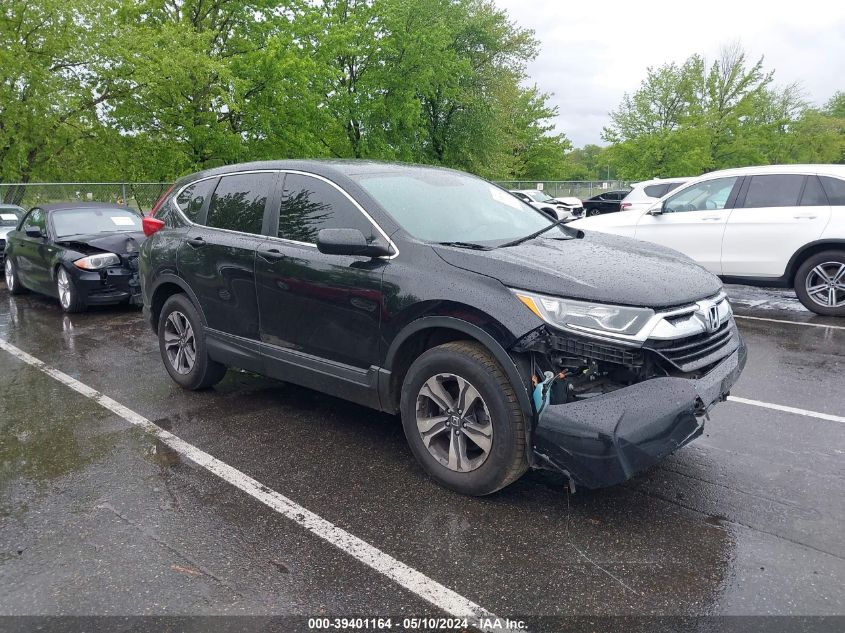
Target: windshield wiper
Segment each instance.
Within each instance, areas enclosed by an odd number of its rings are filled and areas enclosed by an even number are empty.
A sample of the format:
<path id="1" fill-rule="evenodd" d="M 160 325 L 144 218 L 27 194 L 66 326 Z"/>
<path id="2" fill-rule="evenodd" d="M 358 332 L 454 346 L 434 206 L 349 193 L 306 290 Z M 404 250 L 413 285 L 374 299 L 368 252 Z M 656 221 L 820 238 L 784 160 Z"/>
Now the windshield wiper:
<path id="1" fill-rule="evenodd" d="M 449 241 L 445 242 L 437 242 L 437 244 L 445 246 L 451 246 L 461 248 L 471 249 L 476 250 L 491 250 L 491 247 L 485 246 L 480 244 L 467 242 L 457 241 Z"/>
<path id="2" fill-rule="evenodd" d="M 555 227 L 561 226 L 571 218 L 563 218 L 565 219 L 558 220 L 534 233 L 528 235 L 497 246 L 500 248 L 517 245 L 529 240 L 533 239 L 550 230 Z"/>

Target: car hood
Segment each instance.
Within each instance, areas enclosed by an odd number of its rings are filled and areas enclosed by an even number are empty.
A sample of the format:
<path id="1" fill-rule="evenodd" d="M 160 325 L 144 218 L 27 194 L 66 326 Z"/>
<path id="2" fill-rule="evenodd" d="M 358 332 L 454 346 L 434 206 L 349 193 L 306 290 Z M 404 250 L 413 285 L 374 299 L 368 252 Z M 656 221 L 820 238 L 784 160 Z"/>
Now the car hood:
<path id="1" fill-rule="evenodd" d="M 661 308 L 683 305 L 718 294 L 722 286 L 719 279 L 687 257 L 675 251 L 655 244 L 607 234 L 586 232 L 583 238 L 567 240 L 540 238 L 514 246 L 484 251 L 469 250 L 444 246 L 433 247 L 439 256 L 451 265 L 497 279 L 506 286 L 557 296 L 614 304 Z"/>
<path id="2" fill-rule="evenodd" d="M 140 246 L 146 238 L 143 232 L 125 232 L 103 233 L 88 235 L 77 235 L 56 241 L 69 247 L 74 248 L 86 247 L 101 251 L 114 253 L 119 255 L 137 253 Z"/>
<path id="3" fill-rule="evenodd" d="M 557 197 L 553 199 L 562 204 L 572 206 L 582 206 L 582 202 L 579 198 L 573 197 Z"/>

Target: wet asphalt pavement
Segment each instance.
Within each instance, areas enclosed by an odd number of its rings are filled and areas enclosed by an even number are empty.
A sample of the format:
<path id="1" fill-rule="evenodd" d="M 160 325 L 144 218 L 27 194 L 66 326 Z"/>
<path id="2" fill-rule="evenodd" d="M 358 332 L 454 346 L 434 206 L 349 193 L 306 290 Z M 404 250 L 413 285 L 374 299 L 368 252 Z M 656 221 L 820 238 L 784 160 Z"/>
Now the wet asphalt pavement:
<path id="1" fill-rule="evenodd" d="M 82 315 L 63 315 L 55 301 L 33 295 L 11 297 L 0 284 L 0 338 L 99 391 L 490 611 L 531 621 L 538 616 L 673 615 L 845 615 L 845 423 L 727 401 L 713 409 L 703 437 L 622 487 L 567 495 L 562 478 L 538 471 L 491 497 L 476 499 L 453 494 L 427 480 L 406 446 L 398 419 L 297 387 L 235 371 L 211 392 L 189 393 L 174 385 L 162 366 L 155 338 L 135 308 L 101 308 Z M 106 409 L 0 349 L 0 614 L 265 614 L 390 616 L 441 615 L 433 606 L 200 467 Z M 749 346 L 749 364 L 733 392 L 735 396 L 841 416 L 845 415 L 845 321 L 812 316 L 787 292 L 728 287 L 737 315 L 831 325 L 840 329 L 745 319 L 737 320 Z"/>

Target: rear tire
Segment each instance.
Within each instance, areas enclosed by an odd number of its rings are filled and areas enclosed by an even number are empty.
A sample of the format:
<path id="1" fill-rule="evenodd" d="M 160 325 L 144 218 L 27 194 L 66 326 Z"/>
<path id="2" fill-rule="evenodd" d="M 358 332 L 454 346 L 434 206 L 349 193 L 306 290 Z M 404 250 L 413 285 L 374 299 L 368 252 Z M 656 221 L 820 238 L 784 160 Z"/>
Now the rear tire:
<path id="1" fill-rule="evenodd" d="M 27 290 L 21 283 L 17 273 L 16 267 L 14 265 L 11 256 L 7 256 L 4 265 L 4 275 L 8 292 L 12 295 L 19 295 L 24 294 Z"/>
<path id="2" fill-rule="evenodd" d="M 794 288 L 799 299 L 806 308 L 820 315 L 845 317 L 845 251 L 839 250 L 830 250 L 818 253 L 807 258 L 798 269 L 795 277 Z"/>
<path id="3" fill-rule="evenodd" d="M 601 215 L 601 211 L 597 209 L 590 209 L 586 214 L 590 217 L 594 217 L 600 215 Z"/>
<path id="4" fill-rule="evenodd" d="M 460 341 L 444 344 L 426 351 L 415 360 L 409 369 L 402 385 L 400 408 L 405 435 L 414 456 L 431 477 L 444 486 L 459 493 L 476 496 L 491 494 L 512 483 L 524 474 L 528 467 L 525 451 L 525 420 L 514 389 L 501 367 L 487 349 L 475 342 Z"/>
<path id="5" fill-rule="evenodd" d="M 167 299 L 162 309 L 158 323 L 159 348 L 165 367 L 173 380 L 182 387 L 189 390 L 199 390 L 208 388 L 218 383 L 226 375 L 226 366 L 211 359 L 208 355 L 205 335 L 201 318 L 196 308 L 185 294 L 176 294 Z"/>

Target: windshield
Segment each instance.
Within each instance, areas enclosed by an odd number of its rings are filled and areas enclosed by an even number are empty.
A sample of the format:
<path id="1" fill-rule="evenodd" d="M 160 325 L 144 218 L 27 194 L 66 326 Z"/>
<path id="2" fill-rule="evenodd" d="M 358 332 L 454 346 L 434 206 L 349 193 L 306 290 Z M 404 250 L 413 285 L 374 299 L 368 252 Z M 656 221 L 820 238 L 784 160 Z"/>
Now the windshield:
<path id="1" fill-rule="evenodd" d="M 0 206 L 0 227 L 16 227 L 25 210 L 18 207 Z"/>
<path id="2" fill-rule="evenodd" d="M 131 210 L 116 208 L 79 208 L 58 210 L 52 212 L 52 222 L 57 239 L 73 235 L 138 231 L 142 231 L 142 218 Z"/>
<path id="3" fill-rule="evenodd" d="M 547 194 L 539 190 L 530 190 L 525 193 L 536 202 L 544 202 L 549 201 L 554 199 Z"/>
<path id="4" fill-rule="evenodd" d="M 383 206 L 399 225 L 417 239 L 433 242 L 459 242 L 489 245 L 510 241 L 533 233 L 551 224 L 548 217 L 508 192 L 486 181 L 468 174 L 443 170 L 410 167 L 368 173 L 348 174 Z M 560 236 L 561 230 L 555 227 L 548 235 Z"/>

